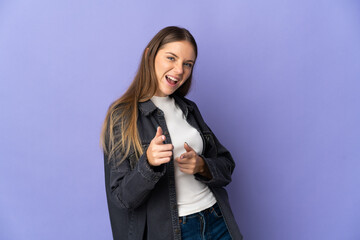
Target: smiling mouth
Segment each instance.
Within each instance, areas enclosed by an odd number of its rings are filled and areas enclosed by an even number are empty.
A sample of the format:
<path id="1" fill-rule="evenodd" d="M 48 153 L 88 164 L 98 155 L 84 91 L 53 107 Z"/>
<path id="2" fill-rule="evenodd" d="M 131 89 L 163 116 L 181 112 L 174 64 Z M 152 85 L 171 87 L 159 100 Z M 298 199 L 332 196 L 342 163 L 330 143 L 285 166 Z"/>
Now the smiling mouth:
<path id="1" fill-rule="evenodd" d="M 171 86 L 175 86 L 177 84 L 178 80 L 170 76 L 166 75 L 165 77 L 167 81 Z"/>

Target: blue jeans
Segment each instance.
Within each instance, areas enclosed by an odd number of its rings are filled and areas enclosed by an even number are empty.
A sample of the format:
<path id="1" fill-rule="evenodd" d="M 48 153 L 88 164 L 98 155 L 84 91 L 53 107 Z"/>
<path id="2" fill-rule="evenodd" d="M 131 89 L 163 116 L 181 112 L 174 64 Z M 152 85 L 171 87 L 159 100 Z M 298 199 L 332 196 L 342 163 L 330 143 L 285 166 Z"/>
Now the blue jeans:
<path id="1" fill-rule="evenodd" d="M 200 212 L 185 216 L 179 218 L 181 228 L 181 232 L 182 240 L 230 240 L 232 239 L 229 233 L 219 207 L 217 203 L 211 207 Z"/>

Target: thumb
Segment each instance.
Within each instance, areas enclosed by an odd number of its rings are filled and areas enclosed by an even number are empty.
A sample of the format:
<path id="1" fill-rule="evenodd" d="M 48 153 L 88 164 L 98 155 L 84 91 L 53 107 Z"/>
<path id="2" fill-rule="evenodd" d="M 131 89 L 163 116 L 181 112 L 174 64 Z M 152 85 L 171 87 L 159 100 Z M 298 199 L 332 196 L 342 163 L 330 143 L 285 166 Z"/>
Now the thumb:
<path id="1" fill-rule="evenodd" d="M 155 137 L 155 138 L 160 136 L 164 133 L 163 132 L 160 126 L 157 127 L 157 131 Z"/>
<path id="2" fill-rule="evenodd" d="M 184 147 L 187 152 L 193 151 L 192 150 L 194 149 L 190 147 L 186 141 L 184 144 Z"/>

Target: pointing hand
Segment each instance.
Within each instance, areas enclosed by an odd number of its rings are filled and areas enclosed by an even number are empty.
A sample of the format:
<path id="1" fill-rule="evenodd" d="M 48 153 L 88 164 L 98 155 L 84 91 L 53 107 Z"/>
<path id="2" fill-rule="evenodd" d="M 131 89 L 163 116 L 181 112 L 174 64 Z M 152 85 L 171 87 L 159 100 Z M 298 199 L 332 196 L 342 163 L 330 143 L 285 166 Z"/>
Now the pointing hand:
<path id="1" fill-rule="evenodd" d="M 184 147 L 186 151 L 186 152 L 180 155 L 180 157 L 177 157 L 175 160 L 178 164 L 179 167 L 182 172 L 189 174 L 194 174 L 198 173 L 210 179 L 212 178 L 211 174 L 203 158 L 198 155 L 193 148 L 192 148 L 186 143 L 184 143 Z"/>
<path id="2" fill-rule="evenodd" d="M 157 129 L 157 131 L 155 136 L 150 143 L 150 144 L 146 152 L 148 163 L 152 166 L 159 166 L 162 164 L 169 162 L 171 159 L 172 154 L 173 146 L 172 144 L 164 144 L 165 137 L 162 130 L 160 126 Z"/>

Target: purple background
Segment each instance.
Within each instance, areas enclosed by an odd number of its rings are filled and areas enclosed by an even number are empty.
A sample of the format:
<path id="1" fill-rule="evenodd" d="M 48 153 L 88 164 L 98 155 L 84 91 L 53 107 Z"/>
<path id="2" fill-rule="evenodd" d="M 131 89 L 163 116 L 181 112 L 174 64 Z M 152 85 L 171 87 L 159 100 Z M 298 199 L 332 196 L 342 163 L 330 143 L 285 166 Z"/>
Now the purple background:
<path id="1" fill-rule="evenodd" d="M 0 239 L 16 240 L 21 239 L 112 239 L 104 189 L 103 159 L 99 144 L 100 128 L 109 104 L 124 92 L 136 72 L 143 48 L 157 31 L 168 25 L 177 25 L 189 28 L 199 44 L 199 55 L 195 70 L 195 81 L 189 97 L 197 103 L 205 119 L 221 141 L 232 153 L 237 164 L 232 183 L 228 188 L 233 209 L 246 240 L 311 240 L 316 239 L 339 240 L 360 240 L 360 110 L 360 2 L 355 0 L 322 1 L 306 0 L 285 1 L 281 0 L 202 1 L 95 1 L 1 0 L 0 5 L 0 105 L 1 112 L 0 137 Z"/>

